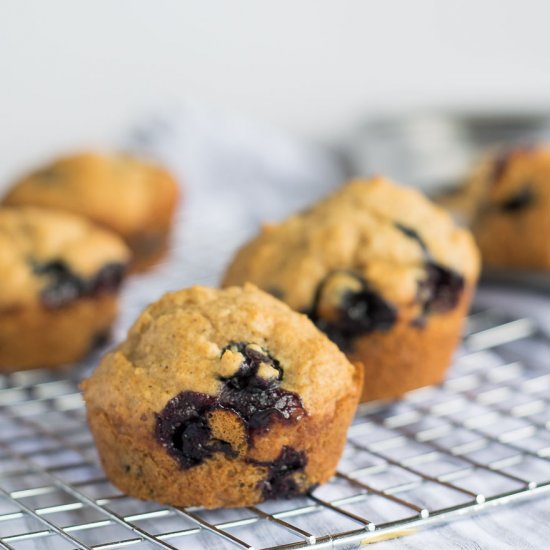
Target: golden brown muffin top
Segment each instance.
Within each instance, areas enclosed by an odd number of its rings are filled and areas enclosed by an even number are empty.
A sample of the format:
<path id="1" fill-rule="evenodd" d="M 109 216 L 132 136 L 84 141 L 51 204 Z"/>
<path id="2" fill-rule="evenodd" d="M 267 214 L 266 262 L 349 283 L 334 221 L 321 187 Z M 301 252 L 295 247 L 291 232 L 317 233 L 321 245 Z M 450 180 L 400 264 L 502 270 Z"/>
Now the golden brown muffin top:
<path id="1" fill-rule="evenodd" d="M 75 298 L 98 291 L 110 291 L 116 289 L 129 258 L 127 247 L 118 236 L 96 226 L 80 216 L 54 210 L 31 207 L 13 208 L 0 206 L 0 309 L 41 303 L 49 307 L 58 307 Z"/>
<path id="2" fill-rule="evenodd" d="M 314 301 L 319 299 L 318 290 L 322 281 L 329 293 L 338 294 L 342 288 L 359 293 L 364 283 L 354 278 L 358 275 L 374 292 L 400 309 L 400 315 L 410 319 L 418 318 L 424 306 L 418 298 L 429 275 L 427 265 L 440 266 L 463 278 L 472 286 L 477 279 L 479 268 L 478 251 L 469 232 L 456 226 L 447 212 L 434 204 L 416 190 L 399 186 L 382 177 L 375 177 L 368 180 L 354 180 L 306 210 L 293 216 L 278 224 L 266 225 L 260 234 L 238 251 L 225 276 L 224 285 L 240 284 L 249 281 L 279 296 L 295 310 L 310 311 Z"/>
<path id="3" fill-rule="evenodd" d="M 125 154 L 104 154 L 84 152 L 60 158 L 49 164 L 42 167 L 16 182 L 8 192 L 3 202 L 8 205 L 32 205 L 60 209 L 83 215 L 126 236 L 140 231 L 161 214 L 162 207 L 168 195 L 173 196 L 176 185 L 172 177 L 163 168 Z"/>
<path id="4" fill-rule="evenodd" d="M 265 388 L 270 394 L 283 391 L 277 401 L 284 405 L 290 391 L 301 401 L 306 414 L 332 413 L 337 401 L 355 389 L 355 369 L 338 349 L 304 316 L 294 312 L 286 305 L 251 285 L 220 290 L 197 286 L 164 295 L 160 300 L 147 307 L 131 328 L 125 341 L 104 357 L 99 366 L 85 384 L 86 399 L 101 408 L 142 414 L 159 413 L 169 402 L 185 391 L 218 397 L 224 388 L 231 390 L 230 398 L 243 401 L 236 406 L 245 406 L 249 387 Z M 289 398 L 290 406 L 297 402 Z"/>

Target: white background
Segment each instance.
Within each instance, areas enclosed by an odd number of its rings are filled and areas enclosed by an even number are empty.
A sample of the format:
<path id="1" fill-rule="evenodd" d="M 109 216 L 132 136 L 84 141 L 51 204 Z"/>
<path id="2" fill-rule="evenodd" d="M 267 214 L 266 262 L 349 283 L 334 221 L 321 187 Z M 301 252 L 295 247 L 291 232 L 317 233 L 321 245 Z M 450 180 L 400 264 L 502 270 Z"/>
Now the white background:
<path id="1" fill-rule="evenodd" d="M 522 106 L 545 105 L 550 99 L 550 2 L 543 0 L 271 0 L 93 0 L 0 0 L 0 183 L 36 161 L 68 148 L 116 143 L 131 125 L 157 108 L 191 102 L 225 110 L 233 110 L 297 134 L 323 140 L 336 138 L 351 129 L 366 113 L 383 109 L 449 105 Z"/>

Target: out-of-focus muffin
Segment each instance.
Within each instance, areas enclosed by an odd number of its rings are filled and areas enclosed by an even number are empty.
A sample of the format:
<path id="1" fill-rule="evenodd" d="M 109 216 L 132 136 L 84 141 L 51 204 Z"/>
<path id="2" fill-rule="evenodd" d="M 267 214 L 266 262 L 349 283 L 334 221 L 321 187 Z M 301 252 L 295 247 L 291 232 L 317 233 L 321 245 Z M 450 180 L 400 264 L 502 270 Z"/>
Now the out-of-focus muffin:
<path id="1" fill-rule="evenodd" d="M 475 168 L 463 192 L 472 198 L 471 226 L 481 251 L 483 263 L 489 267 L 550 270 L 550 242 L 547 237 L 550 233 L 550 146 L 524 146 L 496 151 L 487 155 Z"/>
<path id="2" fill-rule="evenodd" d="M 84 218 L 68 213 L 32 207 L 13 208 L 0 207 L 0 371 L 25 369 L 37 367 L 52 367 L 76 361 L 85 355 L 98 341 L 106 338 L 116 314 L 117 304 L 117 292 L 130 256 L 128 249 L 117 235 L 96 226 Z"/>
<path id="3" fill-rule="evenodd" d="M 351 359 L 364 363 L 365 379 L 362 400 L 398 397 L 407 391 L 442 380 L 460 336 L 463 320 L 473 294 L 479 271 L 478 251 L 469 232 L 456 226 L 447 212 L 432 203 L 418 192 L 379 178 L 353 181 L 318 203 L 278 224 L 264 226 L 262 232 L 238 251 L 226 272 L 222 285 L 235 285 L 249 281 L 283 300 L 296 310 L 307 314 Z"/>
<path id="4" fill-rule="evenodd" d="M 140 271 L 154 265 L 166 252 L 174 214 L 178 199 L 178 186 L 173 178 L 164 168 L 127 155 L 119 154 L 110 155 L 86 152 L 60 158 L 34 171 L 14 184 L 3 199 L 3 204 L 14 206 L 34 205 L 68 211 L 82 215 L 96 223 L 121 235 L 132 251 L 132 270 Z"/>

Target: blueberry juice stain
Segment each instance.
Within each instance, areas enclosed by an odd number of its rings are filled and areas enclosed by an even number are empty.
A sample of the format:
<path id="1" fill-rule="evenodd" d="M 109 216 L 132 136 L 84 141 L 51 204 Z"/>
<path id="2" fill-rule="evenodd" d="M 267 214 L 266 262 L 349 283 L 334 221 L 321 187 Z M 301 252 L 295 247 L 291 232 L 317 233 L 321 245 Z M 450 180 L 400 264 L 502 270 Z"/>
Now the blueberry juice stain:
<path id="1" fill-rule="evenodd" d="M 424 256 L 424 263 L 425 277 L 418 283 L 417 298 L 420 304 L 422 312 L 419 318 L 413 320 L 413 325 L 419 328 L 425 326 L 426 316 L 432 313 L 445 313 L 450 311 L 458 305 L 464 289 L 465 283 L 463 276 L 452 269 L 442 265 L 434 260 L 425 242 L 415 230 L 401 224 L 395 223 L 396 227 L 408 237 L 416 241 L 421 248 Z"/>
<path id="2" fill-rule="evenodd" d="M 318 285 L 311 309 L 305 311 L 316 325 L 321 330 L 345 352 L 352 351 L 355 339 L 373 332 L 390 330 L 397 321 L 397 308 L 377 293 L 361 275 L 352 271 L 337 270 L 328 274 Z M 440 264 L 434 260 L 426 243 L 420 234 L 415 229 L 395 221 L 394 226 L 408 238 L 416 242 L 420 248 L 423 256 L 424 276 L 418 283 L 417 300 L 420 305 L 421 313 L 411 324 L 419 329 L 425 326 L 427 315 L 434 313 L 445 313 L 458 306 L 465 284 L 464 278 L 454 270 Z M 353 284 L 348 289 L 343 288 L 340 293 L 339 303 L 332 304 L 330 318 L 323 314 L 321 304 L 333 277 L 344 273 Z"/>
<path id="3" fill-rule="evenodd" d="M 222 453 L 231 458 L 235 458 L 237 454 L 228 442 L 214 437 L 209 422 L 209 415 L 217 410 L 229 411 L 237 417 L 244 425 L 249 445 L 253 445 L 254 438 L 267 431 L 274 422 L 295 423 L 307 414 L 299 396 L 280 387 L 283 376 L 283 370 L 278 362 L 266 352 L 251 348 L 244 342 L 230 344 L 222 351 L 222 355 L 229 348 L 240 353 L 243 359 L 236 373 L 231 376 L 219 378 L 222 384 L 221 392 L 215 396 L 189 391 L 182 392 L 169 401 L 162 411 L 156 415 L 155 436 L 182 468 L 187 469 L 200 464 L 217 453 Z M 268 379 L 261 378 L 258 373 L 261 364 L 266 364 L 276 371 L 278 376 Z"/>
<path id="4" fill-rule="evenodd" d="M 84 278 L 74 273 L 70 267 L 62 260 L 58 259 L 43 263 L 32 261 L 32 268 L 35 275 L 46 280 L 46 282 L 40 293 L 41 302 L 45 307 L 53 309 L 64 306 L 74 300 L 83 297 L 89 297 L 104 293 L 115 292 L 122 282 L 125 266 L 118 263 L 109 263 L 105 265 L 92 277 Z"/>
<path id="5" fill-rule="evenodd" d="M 392 304 L 385 300 L 375 291 L 370 287 L 363 277 L 352 272 L 335 271 L 327 275 L 318 286 L 311 310 L 306 313 L 316 325 L 322 331 L 344 351 L 350 351 L 353 347 L 353 342 L 356 337 L 367 334 L 377 330 L 381 331 L 390 330 L 397 320 L 397 310 Z M 321 305 L 325 292 L 325 288 L 329 285 L 331 277 L 341 274 L 343 273 L 357 284 L 358 290 L 343 289 L 339 302 L 333 305 L 331 319 L 327 319 L 321 312 Z"/>
<path id="6" fill-rule="evenodd" d="M 263 499 L 272 498 L 291 498 L 303 494 L 303 487 L 300 487 L 295 478 L 295 475 L 303 472 L 307 463 L 307 458 L 304 452 L 298 451 L 290 447 L 285 446 L 277 458 L 273 462 L 250 461 L 253 464 L 267 468 L 267 473 L 265 479 L 260 482 L 259 487 L 262 493 Z"/>

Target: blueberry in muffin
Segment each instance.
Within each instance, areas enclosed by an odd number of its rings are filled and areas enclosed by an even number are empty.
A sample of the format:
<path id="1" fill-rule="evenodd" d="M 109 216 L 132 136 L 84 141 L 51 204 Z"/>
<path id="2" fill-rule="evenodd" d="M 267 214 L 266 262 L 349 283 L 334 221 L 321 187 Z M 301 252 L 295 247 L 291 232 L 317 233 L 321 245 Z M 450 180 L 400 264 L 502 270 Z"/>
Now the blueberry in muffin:
<path id="1" fill-rule="evenodd" d="M 52 367 L 76 361 L 82 357 L 98 342 L 105 339 L 116 314 L 117 291 L 122 281 L 129 258 L 129 251 L 119 237 L 92 224 L 84 218 L 71 214 L 32 207 L 13 208 L 0 206 L 0 370 L 13 370 L 40 367 Z"/>
<path id="2" fill-rule="evenodd" d="M 365 279 L 358 273 L 342 271 L 332 271 L 323 278 L 317 287 L 311 308 L 307 312 L 314 323 L 345 351 L 351 351 L 355 337 L 377 330 L 390 330 L 395 323 L 397 318 L 397 310 L 393 305 L 385 300 L 369 286 Z"/>
<path id="3" fill-rule="evenodd" d="M 132 251 L 132 270 L 141 271 L 157 263 L 167 250 L 170 231 L 178 198 L 178 187 L 172 176 L 163 168 L 128 155 L 116 154 L 81 153 L 60 158 L 22 178 L 14 184 L 3 199 L 3 204 L 15 206 L 30 205 L 59 209 L 83 215 L 94 222 L 119 234 L 125 241 Z"/>
<path id="4" fill-rule="evenodd" d="M 112 482 L 129 495 L 179 506 L 234 507 L 251 505 L 269 498 L 286 498 L 302 494 L 331 477 L 341 454 L 347 431 L 357 404 L 362 380 L 362 369 L 351 365 L 337 347 L 304 316 L 292 311 L 288 306 L 250 285 L 219 290 L 196 287 L 168 294 L 146 309 L 131 328 L 125 341 L 105 356 L 92 376 L 83 383 L 88 419 L 105 471 Z"/>
<path id="5" fill-rule="evenodd" d="M 277 289 L 278 296 L 294 309 L 307 314 L 352 360 L 362 362 L 366 371 L 362 400 L 398 397 L 409 390 L 441 381 L 458 341 L 464 316 L 468 308 L 478 276 L 479 264 L 478 253 L 470 233 L 456 226 L 447 213 L 414 190 L 398 186 L 382 177 L 351 182 L 303 212 L 294 215 L 278 224 L 265 226 L 261 233 L 237 252 L 226 272 L 223 282 L 224 287 L 249 281 L 267 291 Z"/>

